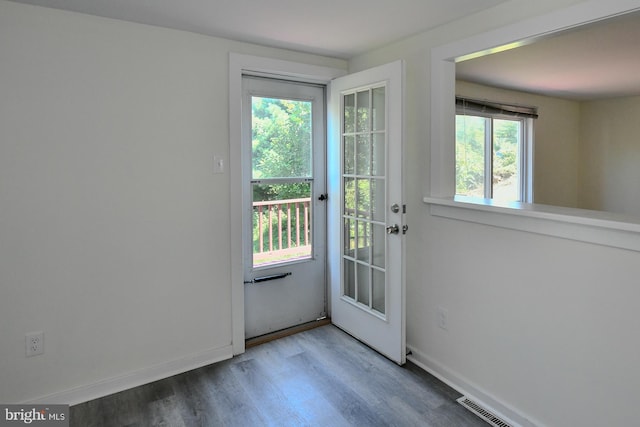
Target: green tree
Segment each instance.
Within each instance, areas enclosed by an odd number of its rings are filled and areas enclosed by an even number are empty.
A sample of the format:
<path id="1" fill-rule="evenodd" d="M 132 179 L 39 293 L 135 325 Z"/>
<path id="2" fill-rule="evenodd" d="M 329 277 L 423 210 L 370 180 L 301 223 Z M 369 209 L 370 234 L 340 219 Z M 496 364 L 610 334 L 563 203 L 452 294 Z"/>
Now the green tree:
<path id="1" fill-rule="evenodd" d="M 494 119 L 494 154 L 493 181 L 496 182 L 505 180 L 517 173 L 518 144 L 520 128 L 520 122 L 512 120 L 506 120 Z"/>
<path id="2" fill-rule="evenodd" d="M 473 195 L 483 197 L 484 193 L 485 158 L 485 141 L 486 127 L 492 119 L 493 125 L 493 148 L 492 167 L 493 171 L 492 182 L 495 183 L 507 180 L 518 172 L 518 157 L 520 126 L 520 122 L 516 120 L 493 119 L 478 116 L 456 115 L 456 194 Z"/>
<path id="3" fill-rule="evenodd" d="M 456 115 L 456 194 L 483 196 L 484 180 L 484 160 L 485 128 L 487 119 L 480 117 L 461 115 Z"/>
<path id="4" fill-rule="evenodd" d="M 311 102 L 269 98 L 253 97 L 252 106 L 252 175 L 254 179 L 301 177 L 311 176 L 312 164 L 312 132 L 311 123 L 312 117 Z M 254 200 L 279 200 L 292 198 L 309 197 L 309 185 L 304 183 L 298 184 L 283 184 L 254 186 Z"/>
<path id="5" fill-rule="evenodd" d="M 252 179 L 287 178 L 303 178 L 312 176 L 312 102 L 272 98 L 252 97 Z M 269 212 L 266 207 L 253 212 L 253 230 L 254 252 L 269 250 L 268 243 L 268 231 L 270 226 L 274 233 L 274 249 L 283 249 L 287 247 L 287 225 L 291 225 L 292 241 L 300 240 L 302 245 L 305 229 L 304 217 L 296 217 L 295 208 L 293 205 L 290 219 L 286 207 L 282 213 L 282 227 L 278 230 L 278 220 L 274 210 L 269 222 Z M 253 184 L 253 201 L 286 200 L 290 199 L 307 198 L 311 197 L 311 185 L 307 182 L 281 184 Z M 259 221 L 263 224 L 262 233 L 263 247 L 259 249 Z M 277 234 L 283 236 L 283 247 L 278 247 Z"/>

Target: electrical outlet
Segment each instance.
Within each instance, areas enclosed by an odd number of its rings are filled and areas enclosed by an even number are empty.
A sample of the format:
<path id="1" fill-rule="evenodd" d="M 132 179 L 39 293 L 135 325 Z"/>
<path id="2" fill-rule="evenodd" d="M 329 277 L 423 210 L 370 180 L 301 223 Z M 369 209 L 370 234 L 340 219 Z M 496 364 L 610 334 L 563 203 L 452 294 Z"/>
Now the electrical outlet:
<path id="1" fill-rule="evenodd" d="M 44 353 L 44 332 L 32 332 L 25 335 L 26 341 L 26 356 L 29 357 L 42 354 Z"/>
<path id="2" fill-rule="evenodd" d="M 448 330 L 448 310 L 442 307 L 438 307 L 437 310 L 436 314 L 437 318 L 437 326 L 444 330 Z"/>

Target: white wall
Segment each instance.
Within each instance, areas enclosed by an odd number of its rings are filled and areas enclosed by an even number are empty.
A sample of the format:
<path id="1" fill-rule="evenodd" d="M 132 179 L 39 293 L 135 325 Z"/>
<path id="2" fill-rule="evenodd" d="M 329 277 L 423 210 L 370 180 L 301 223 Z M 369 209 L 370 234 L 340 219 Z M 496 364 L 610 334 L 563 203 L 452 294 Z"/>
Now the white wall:
<path id="1" fill-rule="evenodd" d="M 214 154 L 229 160 L 228 55 L 232 51 L 346 69 L 345 61 L 293 53 L 176 31 L 7 2 L 0 2 L 0 402 L 78 400 L 230 356 L 231 336 L 230 221 L 229 173 L 212 174 Z M 33 331 L 45 331 L 45 355 L 25 359 L 24 334 Z"/>
<path id="2" fill-rule="evenodd" d="M 580 102 L 491 87 L 458 80 L 456 86 L 456 94 L 467 97 L 492 100 L 500 102 L 513 103 L 538 107 L 539 118 L 534 121 L 535 140 L 534 145 L 534 202 L 544 204 L 569 207 L 578 207 L 578 184 L 580 128 Z"/>
<path id="3" fill-rule="evenodd" d="M 231 341 L 229 174 L 211 174 L 213 154 L 228 158 L 228 51 L 234 51 L 341 68 L 343 62 L 174 31 L 0 1 L 0 402 L 20 402 L 120 378 L 159 366 L 157 374 L 193 361 L 205 362 L 226 355 Z M 637 276 L 640 263 L 639 253 L 433 217 L 421 200 L 429 184 L 429 48 L 571 4 L 574 0 L 542 0 L 534 2 L 514 1 L 351 60 L 353 71 L 401 58 L 407 62 L 407 200 L 409 209 L 407 326 L 408 342 L 420 360 L 451 382 L 473 386 L 527 418 L 549 426 L 635 425 L 635 395 L 640 384 L 637 362 L 640 358 Z M 24 333 L 44 330 L 46 354 L 28 359 L 24 357 Z M 449 331 L 436 328 L 436 307 L 449 309 Z"/>
<path id="4" fill-rule="evenodd" d="M 447 380 L 467 390 L 471 389 L 483 398 L 497 402 L 524 423 L 528 420 L 539 425 L 571 426 L 637 425 L 636 397 L 640 382 L 640 371 L 636 368 L 640 355 L 638 303 L 640 296 L 637 278 L 640 272 L 640 253 L 431 216 L 422 200 L 429 190 L 429 93 L 429 61 L 431 48 L 575 3 L 569 0 L 546 0 L 534 2 L 509 1 L 492 9 L 350 60 L 350 70 L 355 71 L 399 59 L 405 59 L 407 70 L 407 193 L 409 233 L 407 239 L 407 339 L 415 358 Z M 448 331 L 437 328 L 436 310 L 439 306 L 448 309 Z"/>
<path id="5" fill-rule="evenodd" d="M 640 181 L 640 103 L 639 96 L 585 102 L 581 103 L 580 164 L 580 177 L 581 185 L 579 193 L 580 206 L 588 209 L 603 210 L 621 213 L 636 214 L 640 213 L 640 193 L 637 188 Z"/>

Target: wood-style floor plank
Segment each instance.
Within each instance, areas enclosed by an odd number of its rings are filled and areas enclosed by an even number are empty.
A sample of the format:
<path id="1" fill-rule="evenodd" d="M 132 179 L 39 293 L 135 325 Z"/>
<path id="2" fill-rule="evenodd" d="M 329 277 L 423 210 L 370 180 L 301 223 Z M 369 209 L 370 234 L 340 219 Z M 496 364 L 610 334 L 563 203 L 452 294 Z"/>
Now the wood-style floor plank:
<path id="1" fill-rule="evenodd" d="M 366 426 L 487 427 L 486 423 L 455 402 L 460 394 L 409 362 L 403 367 L 398 366 L 333 326 L 327 325 L 250 348 L 243 354 L 232 359 L 72 407 L 70 425 L 74 427 L 213 426 L 278 426 Z"/>

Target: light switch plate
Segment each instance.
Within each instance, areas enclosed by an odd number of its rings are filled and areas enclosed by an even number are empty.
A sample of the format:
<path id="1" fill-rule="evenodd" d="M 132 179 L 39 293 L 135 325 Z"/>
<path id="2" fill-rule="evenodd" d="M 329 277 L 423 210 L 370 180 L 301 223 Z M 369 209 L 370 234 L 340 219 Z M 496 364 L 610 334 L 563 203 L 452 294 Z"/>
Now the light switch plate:
<path id="1" fill-rule="evenodd" d="M 214 156 L 214 164 L 213 173 L 218 174 L 224 173 L 224 161 L 223 157 L 219 156 Z"/>

